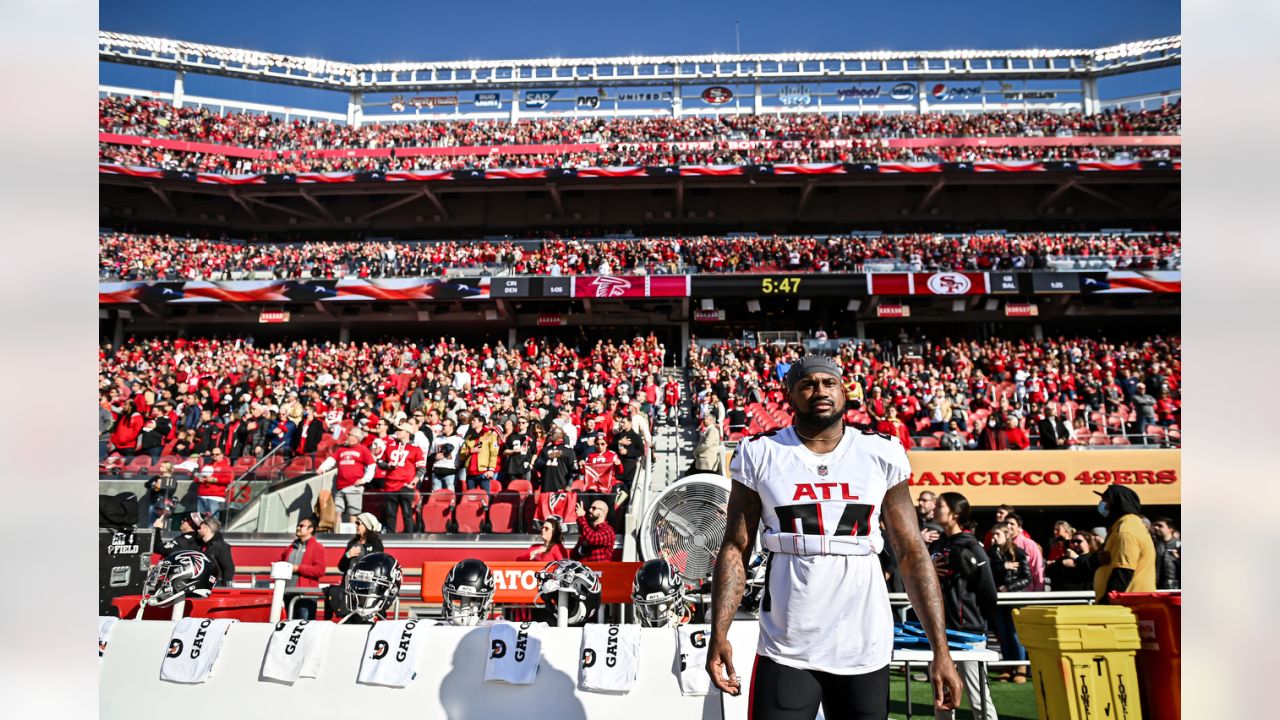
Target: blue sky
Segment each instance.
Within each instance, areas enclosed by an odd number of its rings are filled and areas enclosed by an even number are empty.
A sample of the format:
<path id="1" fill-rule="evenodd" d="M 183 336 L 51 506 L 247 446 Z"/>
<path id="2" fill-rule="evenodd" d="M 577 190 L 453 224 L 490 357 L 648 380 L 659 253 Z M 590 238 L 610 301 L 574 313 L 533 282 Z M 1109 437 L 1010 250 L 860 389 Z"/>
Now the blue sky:
<path id="1" fill-rule="evenodd" d="M 99 7 L 99 29 L 353 62 L 655 54 L 690 54 L 735 51 L 734 20 L 739 20 L 742 52 L 953 49 L 962 48 L 1089 47 L 1181 33 L 1180 6 L 1175 0 L 1077 0 L 1071 3 L 989 1 L 981 3 L 935 2 L 887 3 L 851 2 L 806 3 L 680 2 L 661 0 L 627 3 L 606 0 L 539 3 L 494 0 L 487 2 L 286 2 L 223 0 L 215 4 L 148 0 L 104 0 Z M 335 93 L 188 75 L 188 93 L 321 109 L 345 108 L 345 98 Z M 171 90 L 172 73 L 100 63 L 100 82 L 152 90 Z M 1107 82 L 1101 88 L 1104 97 L 1181 87 L 1178 68 Z"/>

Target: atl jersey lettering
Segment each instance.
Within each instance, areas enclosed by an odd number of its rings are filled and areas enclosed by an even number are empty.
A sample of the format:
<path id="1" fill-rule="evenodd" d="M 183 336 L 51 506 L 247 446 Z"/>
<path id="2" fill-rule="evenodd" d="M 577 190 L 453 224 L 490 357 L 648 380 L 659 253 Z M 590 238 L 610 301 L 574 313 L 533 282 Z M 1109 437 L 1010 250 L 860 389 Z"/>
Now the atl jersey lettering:
<path id="1" fill-rule="evenodd" d="M 637 674 L 640 644 L 640 625 L 588 624 L 583 629 L 580 662 L 579 687 L 585 691 L 624 693 L 629 692 L 635 681 Z"/>
<path id="2" fill-rule="evenodd" d="M 343 446 L 333 451 L 333 455 L 336 459 L 337 472 L 336 489 L 341 490 L 353 486 L 362 478 L 368 465 L 375 462 L 374 458 L 368 448 L 360 444 L 353 446 Z"/>
<path id="3" fill-rule="evenodd" d="M 839 674 L 858 674 L 878 670 L 889 662 L 892 651 L 892 616 L 877 553 L 884 547 L 878 521 L 886 490 L 911 476 L 905 449 L 896 439 L 848 427 L 834 451 L 821 456 L 805 448 L 791 427 L 769 435 L 758 436 L 740 446 L 731 463 L 731 478 L 758 493 L 761 499 L 762 545 L 771 552 L 761 606 L 758 652 L 784 665 Z"/>
<path id="4" fill-rule="evenodd" d="M 426 461 L 421 448 L 411 443 L 403 445 L 393 440 L 388 444 L 382 460 L 389 463 L 394 467 L 387 472 L 384 490 L 388 492 L 394 492 L 402 490 L 413 482 L 416 476 L 417 469 L 425 467 Z"/>
<path id="5" fill-rule="evenodd" d="M 517 624 L 508 622 L 496 622 L 490 627 L 489 634 L 490 651 L 486 664 L 484 678 L 485 682 L 500 682 L 518 685 L 528 685 L 534 682 L 540 663 L 542 634 L 548 624 L 527 622 Z"/>
<path id="6" fill-rule="evenodd" d="M 329 636 L 333 623 L 302 620 L 291 620 L 278 623 L 268 642 L 261 673 L 263 677 L 290 683 L 301 677 L 318 677 L 326 654 Z"/>
<path id="7" fill-rule="evenodd" d="M 176 624 L 161 664 L 160 678 L 170 682 L 194 684 L 205 682 L 212 674 L 228 629 L 237 620 L 231 619 L 184 618 Z"/>
<path id="8" fill-rule="evenodd" d="M 700 696 L 708 694 L 710 686 L 710 677 L 705 669 L 708 642 L 710 635 L 710 624 L 686 624 L 677 627 L 677 651 L 679 655 L 678 676 L 681 693 L 687 696 Z"/>
<path id="9" fill-rule="evenodd" d="M 361 683 L 394 687 L 406 687 L 416 676 L 416 667 L 422 636 L 417 631 L 421 623 L 415 620 L 389 620 L 374 623 L 370 628 L 357 680 Z"/>

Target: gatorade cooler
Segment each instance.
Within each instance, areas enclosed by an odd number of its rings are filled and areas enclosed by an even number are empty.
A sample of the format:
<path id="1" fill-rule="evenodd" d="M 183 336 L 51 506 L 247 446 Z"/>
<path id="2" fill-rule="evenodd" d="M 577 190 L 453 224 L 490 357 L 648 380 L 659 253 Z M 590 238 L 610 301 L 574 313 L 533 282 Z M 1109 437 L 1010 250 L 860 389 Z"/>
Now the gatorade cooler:
<path id="1" fill-rule="evenodd" d="M 1130 608 L 1113 606 L 1033 606 L 1012 611 L 1020 640 L 1028 652 L 1036 696 L 1038 716 L 1044 720 L 1141 720 L 1142 715 L 1135 659 L 1140 643 L 1136 618 Z"/>
<path id="2" fill-rule="evenodd" d="M 1129 607 L 1137 616 L 1141 646 L 1136 659 L 1140 673 L 1139 677 L 1144 716 L 1150 720 L 1163 720 L 1167 718 L 1180 718 L 1180 668 L 1181 664 L 1180 627 L 1181 595 L 1174 593 L 1128 593 L 1110 592 L 1108 596 L 1110 604 Z"/>

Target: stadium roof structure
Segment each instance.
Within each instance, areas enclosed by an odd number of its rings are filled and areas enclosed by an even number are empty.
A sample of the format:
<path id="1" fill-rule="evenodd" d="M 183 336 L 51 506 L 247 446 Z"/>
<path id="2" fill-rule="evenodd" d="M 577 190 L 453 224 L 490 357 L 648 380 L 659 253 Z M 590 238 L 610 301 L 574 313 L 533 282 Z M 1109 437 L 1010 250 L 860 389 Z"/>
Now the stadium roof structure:
<path id="1" fill-rule="evenodd" d="M 550 88 L 582 86 L 821 82 L 860 80 L 987 79 L 1090 79 L 1180 65 L 1182 39 L 1178 35 L 1089 49 L 1049 49 L 913 51 L 874 51 L 815 53 L 732 54 L 379 63 L 358 64 L 144 36 L 99 31 L 99 61 L 354 93 L 484 89 L 526 87 Z"/>

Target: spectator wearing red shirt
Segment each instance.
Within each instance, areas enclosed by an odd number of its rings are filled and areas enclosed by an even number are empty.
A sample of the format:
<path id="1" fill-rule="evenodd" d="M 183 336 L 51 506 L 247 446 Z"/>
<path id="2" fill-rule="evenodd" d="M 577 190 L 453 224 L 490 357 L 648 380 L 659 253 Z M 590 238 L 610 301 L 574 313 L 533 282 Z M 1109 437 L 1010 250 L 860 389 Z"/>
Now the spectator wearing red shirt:
<path id="1" fill-rule="evenodd" d="M 618 454 L 608 449 L 608 444 L 606 438 L 602 433 L 595 437 L 595 450 L 586 455 L 583 464 L 584 491 L 589 492 L 611 492 L 614 486 L 619 482 L 618 477 L 622 470 L 622 462 Z"/>
<path id="2" fill-rule="evenodd" d="M 364 432 L 353 428 L 345 437 L 345 445 L 333 452 L 317 469 L 318 474 L 337 467 L 334 486 L 334 501 L 338 512 L 344 516 L 347 522 L 353 521 L 355 516 L 363 512 L 363 496 L 364 486 L 372 480 L 377 466 L 375 459 L 369 449 L 362 444 Z"/>
<path id="3" fill-rule="evenodd" d="M 898 417 L 898 407 L 890 404 L 887 409 L 887 417 L 875 424 L 876 431 L 898 438 L 905 449 L 910 450 L 914 445 L 910 435 L 910 429 Z"/>
<path id="4" fill-rule="evenodd" d="M 540 541 L 518 556 L 516 560 L 529 561 L 551 562 L 568 558 L 568 553 L 563 544 L 563 536 L 559 517 L 552 516 L 542 522 L 540 530 Z"/>
<path id="5" fill-rule="evenodd" d="M 388 532 L 410 532 L 415 528 L 414 511 L 414 496 L 417 483 L 426 473 L 426 459 L 421 448 L 411 442 L 412 432 L 408 424 L 398 427 L 379 464 L 388 470 L 383 488 L 385 516 L 381 521 Z M 396 529 L 399 517 L 404 518 L 400 531 Z"/>
<path id="6" fill-rule="evenodd" d="M 279 561 L 291 563 L 293 573 L 286 585 L 290 588 L 318 588 L 326 569 L 324 547 L 314 536 L 316 524 L 314 517 L 303 517 L 297 524 L 295 533 L 296 539 L 282 551 Z M 294 618 L 311 620 L 315 619 L 317 605 L 314 599 L 302 599 L 295 603 Z"/>
<path id="7" fill-rule="evenodd" d="M 226 458 L 221 448 L 214 448 L 211 452 L 209 458 L 200 469 L 193 481 L 198 485 L 197 496 L 197 511 L 206 516 L 218 513 L 225 507 L 227 492 L 232 481 L 232 469 L 230 461 Z"/>
<path id="8" fill-rule="evenodd" d="M 607 521 L 609 510 L 608 504 L 603 500 L 597 499 L 591 503 L 589 514 L 585 512 L 581 501 L 577 503 L 577 522 L 579 529 L 579 539 L 571 554 L 572 558 L 586 563 L 597 562 L 608 562 L 612 560 L 616 534 L 614 529 Z"/>
<path id="9" fill-rule="evenodd" d="M 146 420 L 140 412 L 135 411 L 126 415 L 122 412 L 114 430 L 110 437 L 112 448 L 126 457 L 131 457 L 135 454 L 138 437 L 142 430 Z"/>

